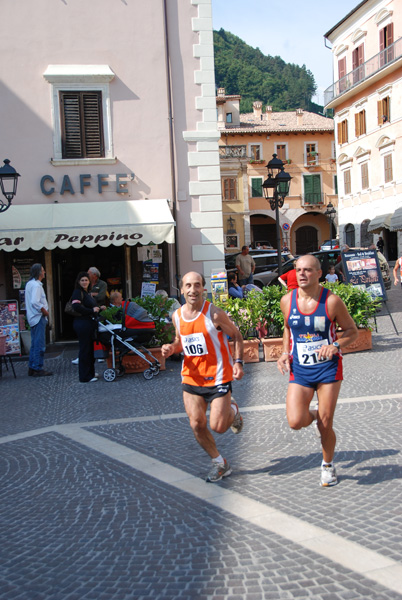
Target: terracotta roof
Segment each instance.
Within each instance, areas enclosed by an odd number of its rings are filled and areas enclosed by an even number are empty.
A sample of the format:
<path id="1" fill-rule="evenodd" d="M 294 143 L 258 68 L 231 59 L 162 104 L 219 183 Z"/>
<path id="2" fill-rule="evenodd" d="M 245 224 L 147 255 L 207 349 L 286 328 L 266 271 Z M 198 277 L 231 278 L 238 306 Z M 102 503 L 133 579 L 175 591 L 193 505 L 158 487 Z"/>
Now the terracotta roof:
<path id="1" fill-rule="evenodd" d="M 259 132 L 263 133 L 268 132 L 286 132 L 323 131 L 330 132 L 334 131 L 334 120 L 314 113 L 303 111 L 297 115 L 296 111 L 289 112 L 274 112 L 268 113 L 262 112 L 262 117 L 253 113 L 240 114 L 240 126 L 227 126 L 219 131 L 227 133 L 246 133 Z M 300 117 L 301 124 L 298 124 L 298 116 Z"/>

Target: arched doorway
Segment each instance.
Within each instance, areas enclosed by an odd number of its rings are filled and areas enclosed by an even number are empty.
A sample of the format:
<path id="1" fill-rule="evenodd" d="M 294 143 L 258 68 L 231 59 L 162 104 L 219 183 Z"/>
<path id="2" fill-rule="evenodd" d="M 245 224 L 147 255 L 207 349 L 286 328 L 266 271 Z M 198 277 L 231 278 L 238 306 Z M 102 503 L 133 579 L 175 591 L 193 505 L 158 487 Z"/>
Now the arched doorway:
<path id="1" fill-rule="evenodd" d="M 276 248 L 276 225 L 274 220 L 270 217 L 266 215 L 260 214 L 256 214 L 251 216 L 250 220 L 251 230 L 251 240 L 254 247 L 256 242 L 261 242 L 259 243 L 268 242 L 274 248 Z"/>
<path id="2" fill-rule="evenodd" d="M 368 226 L 370 222 L 370 219 L 366 219 L 361 223 L 360 230 L 360 246 L 363 247 L 369 247 L 373 242 L 373 234 L 368 232 Z"/>
<path id="3" fill-rule="evenodd" d="M 345 226 L 344 232 L 345 234 L 345 243 L 350 247 L 354 247 L 355 245 L 355 229 L 353 224 L 349 223 Z"/>
<path id="4" fill-rule="evenodd" d="M 318 249 L 318 242 L 317 229 L 311 226 L 304 226 L 297 229 L 296 234 L 296 254 L 300 255 L 319 250 Z"/>

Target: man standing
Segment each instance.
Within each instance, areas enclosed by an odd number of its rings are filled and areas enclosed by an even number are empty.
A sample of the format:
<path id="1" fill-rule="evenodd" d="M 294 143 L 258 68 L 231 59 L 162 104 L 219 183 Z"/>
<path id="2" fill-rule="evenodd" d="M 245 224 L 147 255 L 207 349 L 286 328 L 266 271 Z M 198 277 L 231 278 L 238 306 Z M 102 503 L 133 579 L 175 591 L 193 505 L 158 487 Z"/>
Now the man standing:
<path id="1" fill-rule="evenodd" d="M 37 263 L 31 266 L 30 274 L 30 278 L 25 287 L 25 300 L 28 322 L 31 329 L 31 345 L 29 357 L 29 364 L 28 375 L 33 377 L 50 376 L 54 373 L 44 370 L 44 357 L 46 346 L 45 334 L 48 321 L 48 305 L 43 287 L 42 281 L 45 276 L 45 270 L 41 264 Z"/>
<path id="2" fill-rule="evenodd" d="M 238 270 L 239 274 L 239 282 L 240 286 L 254 283 L 253 282 L 253 276 L 255 269 L 255 262 L 253 258 L 249 254 L 249 250 L 248 246 L 244 245 L 241 252 L 236 259 L 236 266 Z"/>
<path id="3" fill-rule="evenodd" d="M 227 460 L 222 457 L 217 449 L 214 438 L 208 427 L 206 412 L 210 407 L 210 428 L 217 433 L 224 433 L 230 427 L 234 433 L 239 433 L 244 425 L 237 405 L 231 397 L 231 381 L 235 379 L 240 380 L 243 376 L 243 342 L 241 334 L 224 311 L 203 299 L 205 280 L 201 274 L 189 271 L 180 282 L 180 288 L 186 303 L 173 314 L 173 322 L 175 326 L 175 339 L 173 343 L 162 345 L 162 354 L 165 358 L 183 351 L 184 356 L 182 368 L 182 384 L 184 405 L 196 440 L 212 459 L 212 467 L 206 479 L 207 482 L 216 482 L 231 474 L 231 468 Z M 234 342 L 234 365 L 226 336 L 231 336 Z"/>
<path id="4" fill-rule="evenodd" d="M 100 271 L 95 267 L 90 267 L 88 270 L 88 274 L 90 279 L 91 285 L 91 290 L 90 294 L 96 301 L 98 307 L 105 305 L 106 300 L 107 288 L 107 282 L 100 280 Z"/>
<path id="5" fill-rule="evenodd" d="M 358 332 L 354 322 L 340 298 L 318 283 L 322 273 L 319 260 L 310 254 L 298 258 L 296 265 L 296 272 L 299 287 L 285 295 L 281 301 L 281 308 L 284 316 L 285 324 L 283 339 L 283 353 L 277 364 L 280 373 L 290 372 L 289 384 L 286 402 L 288 422 L 291 428 L 297 430 L 308 426 L 316 419 L 321 438 L 323 458 L 321 469 L 321 487 L 336 485 L 338 481 L 333 460 L 336 442 L 336 437 L 333 427 L 334 414 L 342 380 L 342 360 L 341 347 L 347 346 L 357 338 Z M 317 391 L 318 407 L 317 411 L 308 409 L 314 395 Z M 340 341 L 336 340 L 336 328 L 338 324 L 344 333 Z"/>

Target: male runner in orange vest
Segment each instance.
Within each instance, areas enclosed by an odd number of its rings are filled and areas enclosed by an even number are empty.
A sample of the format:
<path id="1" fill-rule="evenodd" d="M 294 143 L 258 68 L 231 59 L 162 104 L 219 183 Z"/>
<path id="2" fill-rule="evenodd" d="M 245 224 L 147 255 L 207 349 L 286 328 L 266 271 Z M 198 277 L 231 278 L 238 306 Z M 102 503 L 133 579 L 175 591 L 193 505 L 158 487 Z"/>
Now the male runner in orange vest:
<path id="1" fill-rule="evenodd" d="M 206 412 L 210 406 L 210 428 L 217 433 L 224 433 L 230 427 L 235 434 L 242 430 L 243 421 L 237 405 L 231 398 L 232 379 L 240 380 L 243 376 L 243 339 L 238 329 L 230 320 L 226 313 L 203 298 L 205 279 L 200 273 L 189 272 L 181 279 L 180 288 L 186 303 L 173 314 L 173 322 L 175 326 L 175 339 L 173 343 L 162 345 L 162 356 L 167 357 L 183 351 L 182 379 L 183 397 L 184 404 L 195 438 L 212 459 L 212 467 L 205 481 L 216 482 L 231 474 L 231 468 L 227 460 L 222 457 L 217 449 L 214 438 L 208 427 Z M 227 336 L 234 340 L 234 363 L 230 352 Z"/>

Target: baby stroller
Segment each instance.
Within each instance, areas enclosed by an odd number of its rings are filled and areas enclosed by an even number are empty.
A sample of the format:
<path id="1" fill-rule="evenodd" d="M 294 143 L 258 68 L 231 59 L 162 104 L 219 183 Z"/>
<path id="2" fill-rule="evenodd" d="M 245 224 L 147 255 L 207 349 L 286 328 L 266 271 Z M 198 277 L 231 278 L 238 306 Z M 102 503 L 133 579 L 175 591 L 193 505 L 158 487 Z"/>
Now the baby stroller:
<path id="1" fill-rule="evenodd" d="M 133 302 L 128 301 L 124 301 L 122 305 L 122 324 L 113 324 L 106 320 L 106 323 L 98 323 L 98 340 L 104 345 L 111 348 L 112 362 L 112 368 L 107 368 L 104 372 L 103 376 L 106 381 L 111 382 L 125 373 L 125 369 L 122 363 L 123 357 L 131 351 L 145 361 L 150 366 L 143 373 L 144 378 L 148 380 L 159 374 L 160 368 L 160 363 L 142 344 L 149 342 L 152 338 L 155 332 L 155 325 L 145 309 Z M 118 362 L 116 367 L 116 357 Z"/>

